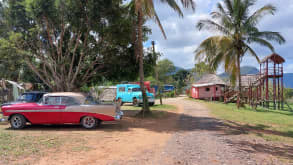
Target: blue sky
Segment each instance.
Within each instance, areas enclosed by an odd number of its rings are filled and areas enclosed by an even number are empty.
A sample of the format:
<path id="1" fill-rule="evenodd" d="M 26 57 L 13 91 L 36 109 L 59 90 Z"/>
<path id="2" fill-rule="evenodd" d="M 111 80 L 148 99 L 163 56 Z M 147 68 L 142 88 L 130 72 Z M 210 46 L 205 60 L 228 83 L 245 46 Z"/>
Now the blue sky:
<path id="1" fill-rule="evenodd" d="M 147 24 L 152 30 L 152 34 L 148 39 L 156 41 L 156 49 L 165 55 L 161 59 L 166 58 L 172 61 L 177 66 L 188 69 L 193 67 L 196 62 L 194 60 L 194 56 L 193 52 L 202 41 L 213 34 L 208 31 L 198 31 L 195 26 L 199 19 L 210 18 L 209 13 L 215 9 L 217 3 L 222 1 L 220 0 L 194 0 L 196 3 L 196 10 L 194 13 L 189 9 L 183 9 L 184 14 L 184 18 L 179 18 L 177 14 L 169 7 L 165 4 L 161 4 L 159 0 L 156 3 L 156 9 L 167 35 L 167 40 L 164 39 L 157 25 L 152 21 L 148 21 Z M 284 71 L 288 73 L 293 71 L 293 18 L 293 0 L 258 0 L 256 4 L 251 11 L 254 11 L 266 4 L 272 4 L 277 7 L 277 11 L 274 16 L 268 15 L 259 23 L 258 27 L 263 31 L 267 30 L 280 32 L 285 38 L 287 42 L 281 46 L 276 43 L 272 43 L 275 47 L 276 52 L 285 58 L 286 62 L 284 65 Z M 261 59 L 266 56 L 272 54 L 269 49 L 255 45 L 252 45 Z M 247 65 L 259 67 L 258 62 L 248 55 L 243 60 L 242 65 Z M 219 68 L 218 72 L 222 72 L 223 68 Z M 150 44 L 146 42 L 145 46 L 149 46 Z"/>

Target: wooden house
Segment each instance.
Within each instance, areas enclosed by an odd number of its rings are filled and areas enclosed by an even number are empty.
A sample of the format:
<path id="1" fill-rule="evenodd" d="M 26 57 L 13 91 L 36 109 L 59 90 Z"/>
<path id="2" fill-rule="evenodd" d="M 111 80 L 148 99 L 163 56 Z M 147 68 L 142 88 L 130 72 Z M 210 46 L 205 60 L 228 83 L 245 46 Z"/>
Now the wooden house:
<path id="1" fill-rule="evenodd" d="M 226 85 L 226 84 L 221 78 L 214 74 L 206 74 L 198 81 L 193 84 L 192 83 L 190 94 L 192 98 L 196 99 L 215 100 L 221 100 L 222 97 L 223 99 L 224 93 L 224 88 Z"/>

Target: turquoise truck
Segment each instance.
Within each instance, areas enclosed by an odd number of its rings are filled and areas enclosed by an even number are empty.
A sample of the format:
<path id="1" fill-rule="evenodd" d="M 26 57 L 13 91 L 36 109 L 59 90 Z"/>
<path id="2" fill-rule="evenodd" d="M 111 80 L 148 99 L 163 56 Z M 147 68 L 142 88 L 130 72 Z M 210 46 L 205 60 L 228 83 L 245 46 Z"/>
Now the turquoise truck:
<path id="1" fill-rule="evenodd" d="M 117 87 L 116 92 L 116 100 L 121 99 L 122 104 L 125 103 L 131 103 L 136 106 L 138 106 L 142 104 L 143 103 L 142 94 L 141 90 L 140 85 L 136 84 L 119 84 L 115 87 Z M 155 99 L 154 95 L 146 90 L 146 92 L 148 99 L 149 105 L 151 106 L 155 104 Z"/>

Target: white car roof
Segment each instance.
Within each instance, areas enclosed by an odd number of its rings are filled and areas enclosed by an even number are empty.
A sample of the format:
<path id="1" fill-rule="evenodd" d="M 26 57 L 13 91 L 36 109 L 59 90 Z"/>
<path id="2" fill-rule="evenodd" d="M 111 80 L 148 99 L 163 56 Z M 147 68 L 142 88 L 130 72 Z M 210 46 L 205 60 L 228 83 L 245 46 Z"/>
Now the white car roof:
<path id="1" fill-rule="evenodd" d="M 53 96 L 63 96 L 72 97 L 76 99 L 76 100 L 80 102 L 80 104 L 83 104 L 85 102 L 86 98 L 82 93 L 70 92 L 56 92 L 52 93 L 49 93 L 44 95 L 44 97 Z"/>

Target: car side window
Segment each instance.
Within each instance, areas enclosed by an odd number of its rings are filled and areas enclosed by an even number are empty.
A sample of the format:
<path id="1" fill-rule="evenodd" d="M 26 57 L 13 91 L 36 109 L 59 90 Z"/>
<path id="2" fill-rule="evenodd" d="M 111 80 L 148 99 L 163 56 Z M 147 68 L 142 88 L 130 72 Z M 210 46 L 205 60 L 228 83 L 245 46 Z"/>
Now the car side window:
<path id="1" fill-rule="evenodd" d="M 78 103 L 74 98 L 70 97 L 61 97 L 61 105 L 77 105 Z"/>
<path id="2" fill-rule="evenodd" d="M 125 87 L 120 87 L 119 90 L 119 92 L 125 92 Z"/>
<path id="3" fill-rule="evenodd" d="M 130 88 L 129 87 L 128 92 L 132 92 L 132 88 Z"/>
<path id="4" fill-rule="evenodd" d="M 61 97 L 57 96 L 49 96 L 50 97 L 46 97 L 44 100 L 44 104 L 49 105 L 60 105 L 61 103 Z"/>

